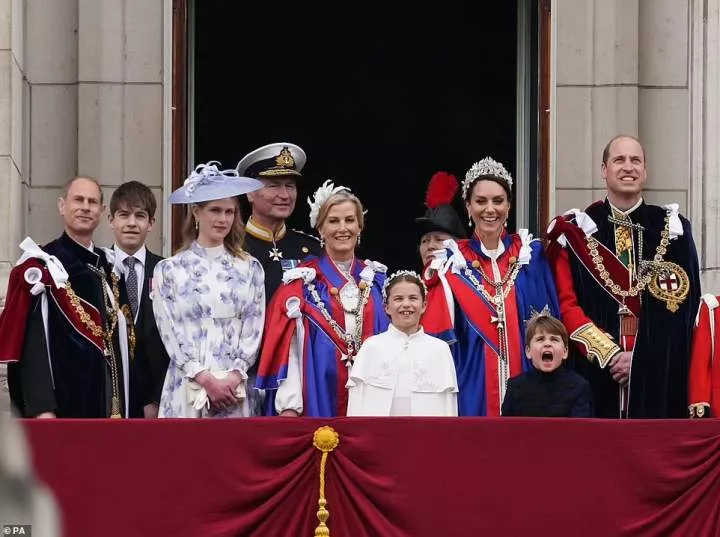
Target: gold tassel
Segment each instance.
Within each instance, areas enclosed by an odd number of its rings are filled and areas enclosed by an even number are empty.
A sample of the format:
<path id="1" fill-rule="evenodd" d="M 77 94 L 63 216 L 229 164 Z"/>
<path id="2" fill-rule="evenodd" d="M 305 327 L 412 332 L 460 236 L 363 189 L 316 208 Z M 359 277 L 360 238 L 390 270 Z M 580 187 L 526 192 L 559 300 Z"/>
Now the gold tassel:
<path id="1" fill-rule="evenodd" d="M 314 532 L 314 537 L 330 537 L 330 531 L 326 523 L 330 514 L 326 508 L 327 502 L 325 498 L 325 473 L 328 453 L 334 450 L 339 444 L 339 435 L 334 429 L 328 426 L 324 426 L 317 429 L 313 436 L 313 446 L 322 452 L 320 468 L 319 489 L 319 495 L 317 516 L 319 523 Z"/>
<path id="2" fill-rule="evenodd" d="M 111 401 L 111 419 L 118 419 L 122 418 L 120 403 L 119 397 L 113 395 Z"/>

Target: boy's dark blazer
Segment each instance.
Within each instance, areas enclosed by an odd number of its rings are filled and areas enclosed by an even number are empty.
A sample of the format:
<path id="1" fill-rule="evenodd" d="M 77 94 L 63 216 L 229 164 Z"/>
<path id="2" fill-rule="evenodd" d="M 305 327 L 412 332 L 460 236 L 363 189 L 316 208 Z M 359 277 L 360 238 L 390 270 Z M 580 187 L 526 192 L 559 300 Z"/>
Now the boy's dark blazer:
<path id="1" fill-rule="evenodd" d="M 162 389 L 169 362 L 169 358 L 157 328 L 150 296 L 152 287 L 152 280 L 155 267 L 163 258 L 153 253 L 146 246 L 146 256 L 142 289 L 135 322 L 135 330 L 136 340 L 134 366 L 135 378 L 137 390 L 133 398 L 135 405 L 135 411 L 130 413 L 142 415 L 142 407 L 151 403 L 159 404 Z"/>
<path id="2" fill-rule="evenodd" d="M 147 373 L 145 387 L 145 404 L 154 403 L 159 404 L 165 377 L 169 362 L 169 357 L 159 334 L 154 315 L 152 302 L 150 298 L 153 274 L 155 267 L 163 258 L 147 250 L 144 279 L 136 322 L 137 346 L 143 351 Z"/>

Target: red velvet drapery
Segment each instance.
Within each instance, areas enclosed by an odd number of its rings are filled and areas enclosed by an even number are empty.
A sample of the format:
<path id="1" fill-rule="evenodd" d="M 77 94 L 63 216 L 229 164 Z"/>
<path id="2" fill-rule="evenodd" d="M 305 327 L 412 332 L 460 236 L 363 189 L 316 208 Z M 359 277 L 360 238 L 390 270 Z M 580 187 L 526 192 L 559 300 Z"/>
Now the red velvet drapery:
<path id="1" fill-rule="evenodd" d="M 329 420 L 264 418 L 231 420 L 81 421 L 43 420 L 25 421 L 38 474 L 54 491 L 63 511 L 67 537 L 161 536 L 188 537 L 254 536 L 311 537 L 317 522 L 320 453 L 312 445 L 313 431 L 328 423 L 340 434 L 340 445 L 328 457 L 326 493 L 330 515 L 328 523 L 332 537 L 457 536 L 671 536 L 714 537 L 720 535 L 720 421 L 637 421 L 497 419 L 344 418 Z"/>

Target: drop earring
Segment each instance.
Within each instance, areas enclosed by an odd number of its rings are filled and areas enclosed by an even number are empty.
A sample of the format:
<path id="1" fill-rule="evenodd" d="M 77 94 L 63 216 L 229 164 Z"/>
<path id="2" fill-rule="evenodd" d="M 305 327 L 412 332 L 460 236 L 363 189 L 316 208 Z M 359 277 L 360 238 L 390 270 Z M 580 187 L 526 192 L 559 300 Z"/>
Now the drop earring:
<path id="1" fill-rule="evenodd" d="M 323 248 L 324 248 L 325 244 L 324 237 L 321 236 L 320 239 L 320 247 Z"/>
<path id="2" fill-rule="evenodd" d="M 358 234 L 357 239 L 357 246 L 360 246 L 361 244 L 361 236 L 362 235 Z"/>
<path id="3" fill-rule="evenodd" d="M 196 231 L 199 231 L 199 223 L 196 219 L 195 221 L 195 227 Z"/>
<path id="4" fill-rule="evenodd" d="M 473 227 L 473 223 L 472 219 L 470 215 L 468 215 L 468 225 L 471 229 Z"/>

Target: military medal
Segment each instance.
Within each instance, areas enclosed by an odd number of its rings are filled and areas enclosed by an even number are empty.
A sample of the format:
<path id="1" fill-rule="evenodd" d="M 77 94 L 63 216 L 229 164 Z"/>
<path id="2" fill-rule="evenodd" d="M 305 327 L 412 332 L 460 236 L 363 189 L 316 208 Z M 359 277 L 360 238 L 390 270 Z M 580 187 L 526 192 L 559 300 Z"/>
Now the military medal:
<path id="1" fill-rule="evenodd" d="M 283 255 L 282 251 L 278 250 L 277 246 L 273 246 L 269 253 L 269 257 L 274 261 L 279 261 L 282 259 Z"/>

